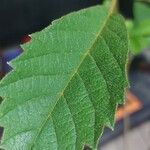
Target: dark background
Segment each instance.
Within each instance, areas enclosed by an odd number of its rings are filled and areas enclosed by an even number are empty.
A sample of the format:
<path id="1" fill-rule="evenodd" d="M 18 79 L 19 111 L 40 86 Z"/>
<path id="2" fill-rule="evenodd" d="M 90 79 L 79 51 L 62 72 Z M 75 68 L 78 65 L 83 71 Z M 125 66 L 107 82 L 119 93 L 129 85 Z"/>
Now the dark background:
<path id="1" fill-rule="evenodd" d="M 61 16 L 70 12 L 84 8 L 102 3 L 104 1 L 102 0 L 0 0 L 0 45 L 3 46 L 10 44 L 14 44 L 18 42 L 23 35 L 30 34 L 36 31 L 38 31 L 42 29 L 51 23 L 51 21 Z M 133 15 L 132 14 L 133 0 L 119 0 L 120 11 L 122 12 L 124 16 L 128 17 L 132 17 Z"/>

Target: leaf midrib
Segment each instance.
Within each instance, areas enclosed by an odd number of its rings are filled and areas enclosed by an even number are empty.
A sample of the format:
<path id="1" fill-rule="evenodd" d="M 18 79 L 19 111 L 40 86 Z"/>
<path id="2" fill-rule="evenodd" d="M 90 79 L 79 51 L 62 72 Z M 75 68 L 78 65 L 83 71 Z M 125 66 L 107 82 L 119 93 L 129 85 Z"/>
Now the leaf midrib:
<path id="1" fill-rule="evenodd" d="M 92 43 L 91 47 L 88 49 L 87 50 L 87 51 L 82 57 L 81 61 L 75 70 L 70 77 L 70 80 L 69 78 L 68 82 L 62 91 L 63 92 L 59 92 L 60 94 L 60 95 L 56 101 L 56 103 L 54 105 L 53 109 L 49 112 L 48 117 L 44 120 L 40 129 L 36 136 L 34 141 L 32 145 L 31 146 L 30 150 L 32 150 L 34 147 L 34 143 L 35 145 L 36 141 L 41 133 L 42 131 L 42 130 L 51 116 L 51 115 L 57 104 L 59 100 L 60 100 L 69 84 L 72 80 L 74 76 L 75 76 L 79 69 L 82 64 L 87 56 L 89 55 L 87 54 L 90 54 L 91 49 L 92 49 L 97 41 L 97 40 L 103 31 L 109 20 L 113 13 L 113 7 L 115 6 L 112 6 L 105 21 L 102 26 L 102 29 L 101 27 L 99 31 L 96 35 L 95 38 Z"/>

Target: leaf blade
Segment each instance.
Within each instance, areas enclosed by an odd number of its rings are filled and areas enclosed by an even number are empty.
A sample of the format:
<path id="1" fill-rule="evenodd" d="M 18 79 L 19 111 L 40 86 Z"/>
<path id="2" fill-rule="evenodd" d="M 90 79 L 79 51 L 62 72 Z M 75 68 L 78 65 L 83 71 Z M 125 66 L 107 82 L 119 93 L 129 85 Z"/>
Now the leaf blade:
<path id="1" fill-rule="evenodd" d="M 8 116 L 18 116 L 19 120 L 15 118 L 13 121 L 24 122 L 25 125 L 18 124 L 20 129 L 15 129 L 10 125 L 9 129 L 6 128 L 6 133 L 2 141 L 8 141 L 9 138 L 21 130 L 34 129 L 36 134 L 32 140 L 32 143 L 26 143 L 27 146 L 26 150 L 33 149 L 54 149 L 50 147 L 51 143 L 47 142 L 43 145 L 43 141 L 41 137 L 48 125 L 46 124 L 53 118 L 54 127 L 59 136 L 54 135 L 53 137 L 55 140 L 54 145 L 55 149 L 82 149 L 85 144 L 86 144 L 94 148 L 100 133 L 105 125 L 113 125 L 115 111 L 117 103 L 122 102 L 124 89 L 126 85 L 126 78 L 124 74 L 126 58 L 127 56 L 127 36 L 122 18 L 111 13 L 110 15 L 105 7 L 97 6 L 68 16 L 56 22 L 49 28 L 45 29 L 43 33 L 38 33 L 33 36 L 33 42 L 26 46 L 29 50 L 11 64 L 15 70 L 6 77 L 1 84 L 1 89 L 0 93 L 9 98 L 9 105 L 5 99 L 3 104 L 1 114 L 4 113 L 5 115 L 1 115 L 0 120 L 2 125 L 7 126 L 7 120 Z M 113 31 L 119 32 L 120 37 L 118 41 L 118 36 L 112 34 Z M 67 115 L 70 121 L 69 125 L 63 117 Z M 64 122 L 65 131 L 62 133 L 62 126 L 59 125 Z M 44 139 L 50 139 L 51 135 L 48 131 L 49 134 L 43 134 L 47 137 Z M 27 113 L 21 113 L 20 117 L 17 113 L 19 109 Z M 30 126 L 22 120 L 23 115 Z M 9 112 L 10 108 L 15 108 L 17 107 L 16 111 L 13 109 L 11 113 Z M 65 134 L 68 136 L 68 140 L 64 142 Z M 71 32 L 67 32 L 66 28 L 70 28 L 71 25 Z M 10 104 L 10 99 L 14 100 L 12 104 Z M 109 32 L 108 28 L 112 29 L 111 34 Z M 89 73 L 89 65 L 92 71 Z M 116 91 L 122 94 L 115 94 Z M 122 25 L 117 25 L 118 21 Z M 116 31 L 116 27 L 121 27 Z M 16 92 L 12 93 L 12 88 Z M 18 106 L 24 102 L 23 106 Z M 14 131 L 9 131 L 12 127 Z M 78 20 L 78 24 L 76 24 L 76 19 Z M 50 41 L 47 45 L 47 39 Z M 43 51 L 39 50 L 44 47 Z M 91 72 L 90 76 L 86 75 Z M 95 83 L 99 80 L 99 84 Z M 100 118 L 98 114 L 102 114 Z M 114 22 L 114 19 L 119 20 Z M 39 143 L 39 138 L 42 142 Z M 83 25 L 83 18 L 85 22 Z M 112 42 L 109 40 L 113 38 Z M 35 103 L 32 102 L 34 98 Z M 107 111 L 108 107 L 111 109 Z M 100 123 L 101 128 L 98 127 Z M 62 51 L 59 50 L 63 47 Z M 58 104 L 61 102 L 60 107 Z M 114 42 L 116 46 L 113 46 Z M 5 91 L 7 88 L 7 94 Z M 61 118 L 64 120 L 61 122 Z M 42 101 L 46 103 L 45 105 Z"/>

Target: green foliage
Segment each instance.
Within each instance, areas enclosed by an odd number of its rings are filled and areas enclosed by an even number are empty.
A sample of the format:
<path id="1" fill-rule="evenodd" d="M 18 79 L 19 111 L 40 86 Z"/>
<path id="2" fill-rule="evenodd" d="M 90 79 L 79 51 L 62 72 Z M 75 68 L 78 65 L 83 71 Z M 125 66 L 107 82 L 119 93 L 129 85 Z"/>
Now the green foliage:
<path id="1" fill-rule="evenodd" d="M 140 2 L 135 2 L 134 7 L 134 21 L 129 21 L 128 20 L 127 25 L 130 35 L 130 47 L 131 51 L 135 54 L 139 53 L 141 50 L 145 48 L 150 47 L 150 7 L 144 3 Z"/>
<path id="2" fill-rule="evenodd" d="M 124 90 L 127 86 L 127 82 L 125 72 L 125 66 L 127 57 L 128 45 L 127 33 L 123 18 L 119 15 L 113 12 L 113 7 L 109 8 L 104 5 L 89 8 L 73 13 L 53 22 L 49 27 L 38 33 L 32 34 L 32 42 L 23 46 L 25 51 L 22 55 L 10 63 L 14 70 L 7 75 L 2 81 L 0 85 L 0 95 L 5 99 L 0 107 L 0 125 L 6 129 L 0 147 L 7 150 L 79 150 L 83 149 L 84 145 L 88 145 L 93 149 L 96 147 L 97 141 L 103 130 L 104 126 L 108 126 L 112 128 L 114 125 L 114 115 L 118 103 L 123 103 L 124 97 Z"/>
<path id="3" fill-rule="evenodd" d="M 150 19 L 150 3 L 148 4 L 149 3 L 139 2 L 135 2 L 134 7 L 134 15 L 136 24 L 141 24 L 142 22 Z"/>

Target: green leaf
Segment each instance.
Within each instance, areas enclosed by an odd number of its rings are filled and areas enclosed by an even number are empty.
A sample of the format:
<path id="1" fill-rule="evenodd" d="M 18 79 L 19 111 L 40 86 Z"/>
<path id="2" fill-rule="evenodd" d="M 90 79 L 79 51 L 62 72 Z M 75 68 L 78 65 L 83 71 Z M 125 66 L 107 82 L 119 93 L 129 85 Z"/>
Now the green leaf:
<path id="1" fill-rule="evenodd" d="M 134 15 L 136 24 L 140 24 L 144 21 L 146 20 L 150 20 L 150 16 L 149 18 L 150 14 L 150 5 L 149 7 L 150 4 L 148 4 L 141 2 L 135 2 L 134 5 Z"/>
<path id="2" fill-rule="evenodd" d="M 113 8 L 109 9 L 104 5 L 93 7 L 72 13 L 53 22 L 49 27 L 38 33 L 32 34 L 32 42 L 23 46 L 25 51 L 22 55 L 11 63 L 14 70 L 7 75 L 0 84 L 0 95 L 5 99 L 0 107 L 0 126 L 3 126 L 5 130 L 0 148 L 8 150 L 79 150 L 83 149 L 84 145 L 88 145 L 93 149 L 95 148 L 99 137 L 102 133 L 104 126 L 114 127 L 114 115 L 118 103 L 123 103 L 124 95 L 124 90 L 127 86 L 127 82 L 125 72 L 125 66 L 127 57 L 128 43 L 127 33 L 123 18 L 120 15 L 113 13 Z"/>
<path id="3" fill-rule="evenodd" d="M 134 54 L 138 54 L 142 50 L 150 46 L 150 40 L 149 42 L 150 34 L 150 7 L 144 3 L 140 2 L 135 2 L 134 5 L 134 17 L 135 19 L 131 22 L 132 21 L 127 21 L 127 27 L 129 31 L 130 43 L 130 48 Z"/>

